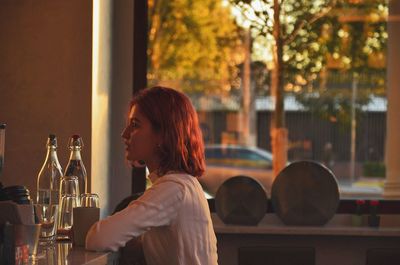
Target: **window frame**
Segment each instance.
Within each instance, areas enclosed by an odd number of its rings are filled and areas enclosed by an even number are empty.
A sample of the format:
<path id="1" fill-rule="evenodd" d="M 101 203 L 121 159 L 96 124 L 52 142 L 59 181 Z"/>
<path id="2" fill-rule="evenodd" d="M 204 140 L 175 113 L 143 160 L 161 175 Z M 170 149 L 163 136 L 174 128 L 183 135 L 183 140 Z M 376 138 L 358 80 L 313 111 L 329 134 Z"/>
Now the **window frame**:
<path id="1" fill-rule="evenodd" d="M 134 47 L 133 66 L 134 64 L 133 77 L 134 83 L 133 90 L 133 94 L 147 86 L 147 50 L 148 6 L 148 0 L 142 1 L 134 1 Z M 379 200 L 379 214 L 400 214 L 400 198 L 389 199 L 384 197 L 375 200 Z M 343 213 L 355 213 L 356 201 L 359 199 L 363 199 L 365 198 L 359 197 L 361 198 L 341 199 L 337 211 L 338 214 Z M 141 178 L 145 181 L 145 171 L 143 168 L 143 172 L 136 176 L 133 169 L 132 174 L 132 192 L 137 189 L 135 186 L 135 180 Z M 211 212 L 215 212 L 214 199 L 208 199 Z M 268 208 L 268 212 L 273 212 L 273 209 L 270 200 L 268 200 L 269 207 Z M 369 208 L 365 207 L 363 214 L 368 214 Z M 365 199 L 367 205 L 371 199 Z"/>

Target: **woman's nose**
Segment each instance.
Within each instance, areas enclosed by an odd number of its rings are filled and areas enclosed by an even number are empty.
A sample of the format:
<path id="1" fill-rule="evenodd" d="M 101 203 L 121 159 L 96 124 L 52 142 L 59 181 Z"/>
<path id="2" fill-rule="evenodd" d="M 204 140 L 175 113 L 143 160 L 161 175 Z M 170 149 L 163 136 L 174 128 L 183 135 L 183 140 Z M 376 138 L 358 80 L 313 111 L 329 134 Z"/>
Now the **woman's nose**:
<path id="1" fill-rule="evenodd" d="M 130 133 L 128 127 L 124 127 L 126 128 L 123 130 L 121 135 L 122 137 L 123 138 L 127 140 L 129 140 L 130 136 Z"/>

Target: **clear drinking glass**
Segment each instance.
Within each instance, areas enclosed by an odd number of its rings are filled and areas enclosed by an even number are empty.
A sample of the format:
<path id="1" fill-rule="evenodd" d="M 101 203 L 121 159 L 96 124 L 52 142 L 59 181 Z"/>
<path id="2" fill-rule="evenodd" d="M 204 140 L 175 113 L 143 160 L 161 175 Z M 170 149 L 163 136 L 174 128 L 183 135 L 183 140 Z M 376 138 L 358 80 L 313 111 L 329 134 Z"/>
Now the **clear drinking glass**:
<path id="1" fill-rule="evenodd" d="M 93 193 L 83 193 L 85 194 L 81 194 L 80 199 L 80 203 L 81 207 L 92 207 L 99 208 L 99 197 L 97 194 Z"/>
<path id="2" fill-rule="evenodd" d="M 42 260 L 44 259 L 47 261 L 43 262 L 38 261 L 29 265 L 33 265 L 45 264 L 52 265 L 57 265 L 57 251 L 56 253 L 57 246 L 60 244 L 50 244 L 43 247 L 42 245 L 39 254 L 40 252 L 38 259 Z"/>
<path id="3" fill-rule="evenodd" d="M 77 198 L 80 194 L 78 177 L 76 176 L 65 176 L 63 177 L 62 177 L 60 185 L 60 198 L 63 196 L 66 195 L 75 195 Z M 61 199 L 60 199 L 60 203 L 61 203 Z"/>
<path id="4" fill-rule="evenodd" d="M 70 238 L 70 231 L 73 224 L 73 208 L 78 207 L 79 203 L 78 198 L 76 195 L 66 194 L 61 197 L 60 206 L 60 213 L 58 227 L 58 234 L 60 238 L 66 238 L 66 239 Z"/>
<path id="5" fill-rule="evenodd" d="M 72 248 L 72 243 L 65 242 L 61 242 L 57 244 L 57 263 L 54 264 L 61 265 L 67 265 L 71 263 L 69 262 L 68 261 L 68 256 Z"/>
<path id="6" fill-rule="evenodd" d="M 54 204 L 53 205 L 47 204 L 34 204 L 34 208 L 36 216 L 38 221 L 41 226 L 40 239 L 40 243 L 44 243 L 52 241 L 55 239 L 57 223 L 58 215 L 58 205 Z"/>

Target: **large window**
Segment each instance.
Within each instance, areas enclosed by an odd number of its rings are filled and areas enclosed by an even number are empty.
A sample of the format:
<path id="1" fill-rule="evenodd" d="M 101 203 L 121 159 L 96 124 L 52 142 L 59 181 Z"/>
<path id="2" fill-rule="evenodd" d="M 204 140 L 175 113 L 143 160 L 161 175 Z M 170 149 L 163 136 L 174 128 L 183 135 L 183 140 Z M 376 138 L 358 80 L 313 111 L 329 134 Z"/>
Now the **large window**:
<path id="1" fill-rule="evenodd" d="M 265 0 L 242 1 L 212 0 L 149 0 L 148 85 L 166 85 L 185 92 L 191 99 L 198 112 L 206 147 L 207 169 L 205 178 L 215 174 L 228 178 L 234 174 L 245 174 L 255 178 L 269 178 L 261 181 L 269 191 L 274 175 L 272 171 L 272 154 L 270 134 L 272 119 L 280 119 L 274 114 L 278 103 L 277 90 L 283 91 L 284 116 L 282 125 L 288 130 L 287 154 L 289 163 L 298 160 L 312 160 L 321 162 L 333 171 L 339 183 L 342 197 L 381 197 L 385 174 L 384 154 L 386 113 L 386 61 L 388 5 L 386 0 L 342 0 L 331 6 L 334 1 L 323 0 L 315 1 L 286 0 L 280 8 L 280 25 L 275 25 L 273 1 Z M 274 27 L 280 29 L 280 43 L 274 35 Z M 274 71 L 279 64 L 280 72 Z"/>

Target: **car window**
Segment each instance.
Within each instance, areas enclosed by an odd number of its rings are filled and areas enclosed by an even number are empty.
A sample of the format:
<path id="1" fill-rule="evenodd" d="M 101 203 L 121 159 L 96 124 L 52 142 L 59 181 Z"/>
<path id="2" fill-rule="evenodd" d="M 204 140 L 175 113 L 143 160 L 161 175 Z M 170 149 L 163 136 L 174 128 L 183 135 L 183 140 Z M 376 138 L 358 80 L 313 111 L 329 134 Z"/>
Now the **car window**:
<path id="1" fill-rule="evenodd" d="M 208 166 L 209 165 L 214 165 L 232 167 L 254 168 L 257 169 L 268 169 L 272 168 L 272 164 L 270 159 L 264 157 L 254 151 L 250 150 L 237 148 L 222 147 L 220 148 L 207 148 L 205 153 Z"/>
<path id="2" fill-rule="evenodd" d="M 211 148 L 206 148 L 205 153 L 206 160 L 207 159 L 220 158 L 221 156 L 220 151 L 219 149 Z"/>
<path id="3" fill-rule="evenodd" d="M 268 159 L 262 156 L 254 151 L 245 149 L 238 149 L 237 155 L 237 159 L 244 161 L 243 165 L 245 166 L 257 168 L 272 168 L 272 162 Z"/>
<path id="4" fill-rule="evenodd" d="M 262 156 L 252 151 L 247 150 L 243 149 L 238 149 L 237 156 L 237 158 L 242 159 L 255 160 L 260 161 L 258 160 L 263 160 Z"/>
<path id="5" fill-rule="evenodd" d="M 206 160 L 207 159 L 224 159 L 229 158 L 231 159 L 235 157 L 234 151 L 233 153 L 232 150 L 228 148 L 224 148 L 222 147 L 220 148 L 206 148 L 205 153 Z"/>

